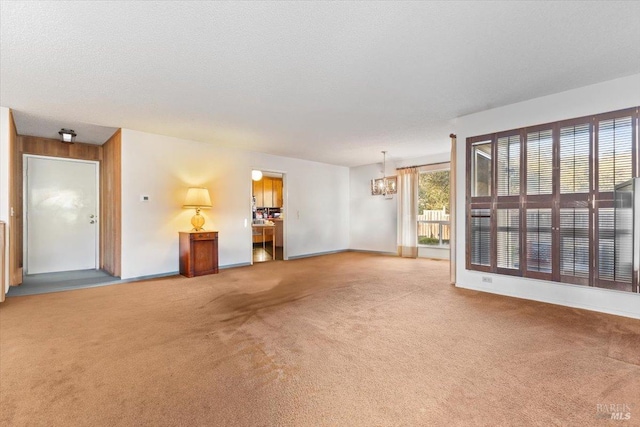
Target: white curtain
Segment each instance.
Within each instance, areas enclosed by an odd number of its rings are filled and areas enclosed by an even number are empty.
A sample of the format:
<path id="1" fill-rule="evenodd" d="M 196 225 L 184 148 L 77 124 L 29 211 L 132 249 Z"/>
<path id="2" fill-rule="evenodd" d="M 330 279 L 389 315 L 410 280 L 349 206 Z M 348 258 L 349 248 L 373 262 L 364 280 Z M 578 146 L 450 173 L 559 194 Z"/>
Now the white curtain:
<path id="1" fill-rule="evenodd" d="M 417 241 L 417 221 L 419 170 L 416 168 L 405 168 L 398 170 L 398 176 L 399 180 L 397 193 L 398 197 L 398 255 L 402 257 L 416 258 L 418 254 Z"/>
<path id="2" fill-rule="evenodd" d="M 457 138 L 455 134 L 450 134 L 451 141 L 450 174 L 450 280 L 451 284 L 456 284 L 456 204 L 456 152 Z"/>

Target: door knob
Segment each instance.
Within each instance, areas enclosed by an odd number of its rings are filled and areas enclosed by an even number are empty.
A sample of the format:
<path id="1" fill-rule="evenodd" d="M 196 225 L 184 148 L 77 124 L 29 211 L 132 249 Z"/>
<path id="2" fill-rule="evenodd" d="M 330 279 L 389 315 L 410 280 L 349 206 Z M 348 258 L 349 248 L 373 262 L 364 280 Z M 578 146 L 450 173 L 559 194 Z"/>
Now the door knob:
<path id="1" fill-rule="evenodd" d="M 92 214 L 88 217 L 92 218 L 96 217 Z"/>
<path id="2" fill-rule="evenodd" d="M 95 220 L 91 220 L 90 223 L 90 224 L 94 224 L 95 222 Z"/>

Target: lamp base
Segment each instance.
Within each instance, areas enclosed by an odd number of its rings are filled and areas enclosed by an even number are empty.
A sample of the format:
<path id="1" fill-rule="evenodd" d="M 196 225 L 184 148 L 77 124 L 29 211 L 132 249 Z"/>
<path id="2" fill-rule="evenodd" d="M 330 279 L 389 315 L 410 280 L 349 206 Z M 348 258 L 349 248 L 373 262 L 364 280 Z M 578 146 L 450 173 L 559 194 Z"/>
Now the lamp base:
<path id="1" fill-rule="evenodd" d="M 195 214 L 191 219 L 191 224 L 195 227 L 191 230 L 194 231 L 202 231 L 204 230 L 203 226 L 205 222 L 204 216 L 200 215 L 199 208 L 196 212 L 196 216 Z"/>

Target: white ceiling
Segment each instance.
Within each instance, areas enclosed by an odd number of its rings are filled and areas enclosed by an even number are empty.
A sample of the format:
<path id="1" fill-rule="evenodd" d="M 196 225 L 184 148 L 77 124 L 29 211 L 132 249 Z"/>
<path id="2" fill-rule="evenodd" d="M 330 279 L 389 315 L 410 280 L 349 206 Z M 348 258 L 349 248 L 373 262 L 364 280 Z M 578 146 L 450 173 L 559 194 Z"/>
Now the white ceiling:
<path id="1" fill-rule="evenodd" d="M 16 110 L 18 132 L 51 135 L 63 127 L 83 128 L 77 139 L 95 142 L 106 140 L 99 130 L 121 127 L 317 161 L 350 166 L 379 162 L 384 149 L 392 161 L 447 151 L 451 118 L 640 72 L 640 2 L 482 2 L 36 2 L 1 1 L 0 9 L 0 104 Z"/>

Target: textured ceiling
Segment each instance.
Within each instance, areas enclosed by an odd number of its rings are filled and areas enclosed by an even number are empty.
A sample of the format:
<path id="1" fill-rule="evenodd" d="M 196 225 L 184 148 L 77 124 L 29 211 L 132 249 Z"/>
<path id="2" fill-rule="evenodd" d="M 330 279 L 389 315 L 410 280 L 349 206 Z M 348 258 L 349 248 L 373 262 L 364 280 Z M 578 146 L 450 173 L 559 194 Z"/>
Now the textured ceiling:
<path id="1" fill-rule="evenodd" d="M 390 159 L 405 159 L 446 151 L 451 118 L 640 72 L 640 2 L 227 2 L 17 2 L 4 0 L 0 4 L 0 105 L 13 108 L 26 117 L 17 129 L 50 134 L 63 122 L 68 127 L 120 127 L 348 166 L 379 162 L 382 150 L 388 150 Z M 97 136 L 79 134 L 78 139 L 97 140 Z"/>

